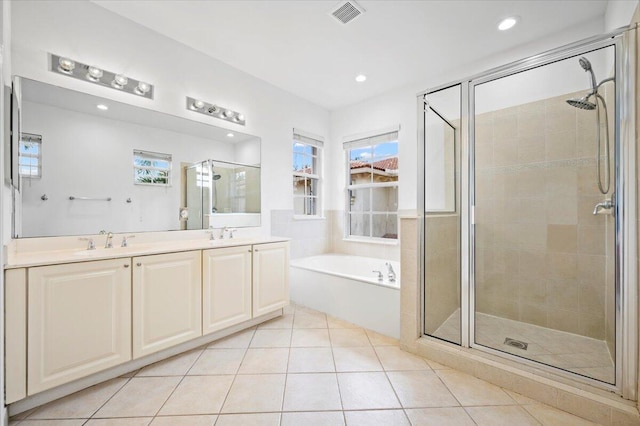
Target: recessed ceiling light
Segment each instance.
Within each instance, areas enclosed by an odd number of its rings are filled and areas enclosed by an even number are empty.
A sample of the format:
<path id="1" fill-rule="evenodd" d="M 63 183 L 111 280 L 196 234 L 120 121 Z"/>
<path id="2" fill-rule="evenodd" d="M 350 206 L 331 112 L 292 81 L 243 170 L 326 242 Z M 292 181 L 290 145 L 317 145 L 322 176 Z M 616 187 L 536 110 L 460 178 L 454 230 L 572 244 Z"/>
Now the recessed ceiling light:
<path id="1" fill-rule="evenodd" d="M 234 138 L 234 134 L 232 133 L 228 133 L 227 136 L 228 137 L 232 138 L 233 136 Z"/>
<path id="2" fill-rule="evenodd" d="M 502 31 L 508 30 L 514 26 L 518 23 L 519 18 L 515 16 L 514 16 L 503 19 L 498 25 L 498 29 Z"/>
<path id="3" fill-rule="evenodd" d="M 101 110 L 105 111 L 109 109 L 110 108 L 106 105 L 102 104 L 98 104 L 96 107 Z"/>
<path id="4" fill-rule="evenodd" d="M 360 74 L 356 76 L 355 79 L 357 82 L 362 82 L 366 81 L 367 78 L 366 75 L 362 74 Z"/>

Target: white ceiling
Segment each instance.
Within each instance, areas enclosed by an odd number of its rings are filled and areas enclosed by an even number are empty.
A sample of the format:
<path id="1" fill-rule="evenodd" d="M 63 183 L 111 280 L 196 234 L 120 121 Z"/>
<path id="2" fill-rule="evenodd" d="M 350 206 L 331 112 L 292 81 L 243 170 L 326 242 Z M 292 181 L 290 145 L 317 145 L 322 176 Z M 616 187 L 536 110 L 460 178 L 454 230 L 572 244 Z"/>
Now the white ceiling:
<path id="1" fill-rule="evenodd" d="M 389 1 L 363 0 L 357 1 L 367 12 L 347 25 L 341 24 L 327 13 L 338 1 L 333 0 L 321 1 L 268 1 L 120 0 L 92 0 L 97 4 L 272 84 L 330 110 L 359 101 L 409 83 L 420 82 L 493 54 L 504 51 L 584 22 L 603 17 L 607 0 L 463 1 Z M 513 15 L 519 15 L 522 21 L 510 31 L 500 32 L 495 28 L 501 19 Z M 366 83 L 356 83 L 354 79 L 359 72 L 368 75 Z M 602 32 L 600 28 L 594 28 L 593 35 Z"/>

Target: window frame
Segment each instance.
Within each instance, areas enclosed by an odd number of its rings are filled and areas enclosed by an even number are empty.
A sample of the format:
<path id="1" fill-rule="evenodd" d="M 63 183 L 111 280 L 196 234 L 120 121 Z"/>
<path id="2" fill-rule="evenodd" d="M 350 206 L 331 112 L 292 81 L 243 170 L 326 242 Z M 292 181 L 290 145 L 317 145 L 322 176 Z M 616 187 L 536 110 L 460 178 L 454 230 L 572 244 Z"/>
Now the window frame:
<path id="1" fill-rule="evenodd" d="M 22 132 L 20 135 L 18 153 L 18 174 L 20 178 L 31 179 L 42 179 L 42 136 L 40 135 Z M 23 166 L 20 160 L 24 158 L 36 158 L 37 160 L 36 174 L 31 173 L 27 174 L 22 171 L 22 167 L 29 167 L 30 171 L 34 169 L 32 166 Z M 27 143 L 38 145 L 38 150 L 37 154 L 30 154 L 22 153 L 22 146 Z"/>
<path id="2" fill-rule="evenodd" d="M 133 181 L 134 185 L 152 186 L 159 187 L 171 187 L 173 174 L 172 171 L 172 154 L 161 153 L 137 149 L 133 149 Z M 142 182 L 138 181 L 138 170 L 167 172 L 167 183 Z M 136 159 L 141 158 L 148 161 L 159 160 L 168 162 L 168 167 L 166 168 L 151 166 L 141 166 L 136 163 Z"/>
<path id="3" fill-rule="evenodd" d="M 352 184 L 351 151 L 357 149 L 361 149 L 365 146 L 370 146 L 373 153 L 378 145 L 393 143 L 398 147 L 395 155 L 379 157 L 378 162 L 395 157 L 399 158 L 399 126 L 377 131 L 373 131 L 349 137 L 343 138 L 343 147 L 345 162 L 345 199 L 343 237 L 347 241 L 378 243 L 391 245 L 398 244 L 399 238 L 399 216 L 397 206 L 395 211 L 382 211 L 374 210 L 373 201 L 373 190 L 377 188 L 395 188 L 399 196 L 400 175 L 398 166 L 396 174 L 396 180 L 385 182 L 373 182 L 375 172 L 371 167 L 371 178 L 369 182 Z M 375 215 L 396 216 L 396 238 L 373 237 L 373 219 Z M 351 234 L 351 219 L 354 214 L 367 215 L 369 219 L 369 235 L 359 235 Z M 368 190 L 369 194 L 369 206 L 367 210 L 357 211 L 352 211 L 352 190 Z"/>
<path id="4" fill-rule="evenodd" d="M 293 190 L 292 199 L 294 204 L 293 213 L 293 218 L 297 220 L 303 220 L 324 219 L 323 208 L 323 197 L 322 193 L 323 185 L 323 169 L 324 143 L 324 138 L 309 133 L 294 129 L 292 145 L 292 164 L 295 168 L 292 172 L 292 182 L 294 185 L 297 179 L 305 179 L 305 193 L 301 195 L 296 194 Z M 294 161 L 296 154 L 310 157 L 313 170 L 309 173 L 302 171 L 296 171 Z M 311 211 L 315 206 L 315 214 L 297 214 L 295 207 L 296 200 L 303 199 L 304 211 Z M 295 147 L 299 144 L 312 148 L 310 154 L 296 152 Z M 316 181 L 316 189 L 315 194 L 308 195 L 306 188 L 313 188 L 312 184 L 307 186 L 307 181 Z M 313 207 L 310 206 L 313 202 Z"/>

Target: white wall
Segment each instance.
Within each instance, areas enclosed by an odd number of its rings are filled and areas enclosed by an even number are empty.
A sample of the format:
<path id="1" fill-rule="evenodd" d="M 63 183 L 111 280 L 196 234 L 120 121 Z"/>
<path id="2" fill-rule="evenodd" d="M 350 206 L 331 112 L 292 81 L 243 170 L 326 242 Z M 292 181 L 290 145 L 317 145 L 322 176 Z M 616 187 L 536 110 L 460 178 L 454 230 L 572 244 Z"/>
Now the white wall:
<path id="1" fill-rule="evenodd" d="M 328 135 L 329 113 L 321 108 L 137 24 L 86 1 L 12 1 L 13 10 L 12 33 L 13 74 L 88 93 L 255 135 L 262 138 L 262 172 L 263 190 L 262 205 L 263 217 L 261 229 L 264 233 L 270 230 L 270 209 L 292 209 L 291 160 L 292 131 L 295 126 L 320 135 Z M 108 70 L 120 72 L 155 85 L 155 100 L 148 100 L 70 78 L 48 71 L 48 51 L 84 62 L 94 64 Z M 188 95 L 215 103 L 243 113 L 248 121 L 245 127 L 186 111 L 184 97 Z M 4 208 L 5 219 L 11 209 Z"/>
<path id="2" fill-rule="evenodd" d="M 640 2 L 639 0 L 608 0 L 607 7 L 605 13 L 605 31 L 611 31 L 620 27 L 627 26 L 631 23 L 633 15 Z"/>
<path id="3" fill-rule="evenodd" d="M 472 63 L 467 66 L 449 70 L 446 63 L 433 63 L 442 70 L 440 77 L 431 80 L 413 83 L 359 103 L 336 110 L 331 111 L 331 142 L 328 146 L 327 155 L 334 171 L 328 178 L 327 186 L 330 196 L 327 202 L 329 209 L 344 210 L 344 176 L 345 169 L 343 148 L 340 141 L 343 136 L 387 127 L 400 124 L 399 141 L 399 213 L 415 212 L 417 205 L 417 118 L 416 96 L 419 92 L 479 73 L 486 70 L 601 33 L 604 29 L 602 19 L 579 25 L 529 44 L 487 58 L 483 61 Z"/>

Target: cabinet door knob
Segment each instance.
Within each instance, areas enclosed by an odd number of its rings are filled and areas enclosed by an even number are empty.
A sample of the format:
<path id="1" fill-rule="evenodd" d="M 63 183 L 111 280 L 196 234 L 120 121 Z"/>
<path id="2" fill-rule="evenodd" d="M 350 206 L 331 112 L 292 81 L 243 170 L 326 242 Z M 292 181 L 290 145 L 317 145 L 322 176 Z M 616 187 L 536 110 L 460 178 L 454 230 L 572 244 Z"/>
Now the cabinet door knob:
<path id="1" fill-rule="evenodd" d="M 253 251 L 257 252 L 260 250 L 256 249 Z"/>
<path id="2" fill-rule="evenodd" d="M 129 268 L 130 265 L 129 264 L 125 264 L 124 266 L 125 268 Z"/>
<path id="3" fill-rule="evenodd" d="M 135 265 L 139 266 L 143 265 L 139 262 Z"/>
<path id="4" fill-rule="evenodd" d="M 248 252 L 252 252 L 251 248 L 250 250 L 249 248 Z"/>

